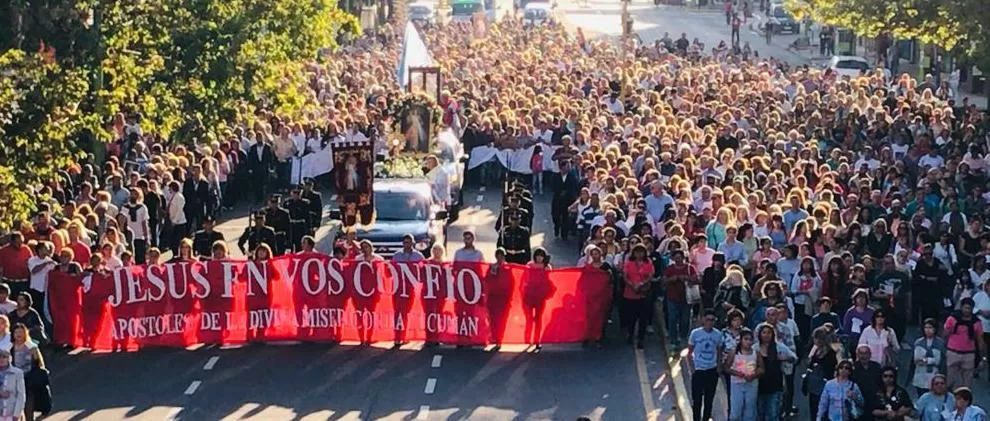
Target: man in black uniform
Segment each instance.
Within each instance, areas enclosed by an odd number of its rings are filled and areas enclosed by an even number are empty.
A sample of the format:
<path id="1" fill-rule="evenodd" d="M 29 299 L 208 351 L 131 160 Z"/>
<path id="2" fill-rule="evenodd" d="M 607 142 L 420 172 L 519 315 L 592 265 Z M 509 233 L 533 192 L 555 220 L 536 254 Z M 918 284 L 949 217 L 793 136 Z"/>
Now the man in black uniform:
<path id="1" fill-rule="evenodd" d="M 238 242 L 238 246 L 242 253 L 249 257 L 260 244 L 265 243 L 274 250 L 277 241 L 275 232 L 271 227 L 266 225 L 266 218 L 264 212 L 259 211 L 254 214 L 254 224 L 248 227 L 240 237 Z M 246 242 L 250 250 L 245 250 L 244 245 Z"/>
<path id="2" fill-rule="evenodd" d="M 274 255 L 281 256 L 289 246 L 288 241 L 290 240 L 289 235 L 291 228 L 291 219 L 288 211 L 279 204 L 282 195 L 272 194 L 264 211 L 267 225 L 273 229 L 277 239 L 275 244 L 272 243 Z"/>
<path id="3" fill-rule="evenodd" d="M 196 232 L 193 239 L 193 252 L 202 260 L 210 260 L 212 253 L 212 247 L 215 241 L 225 241 L 224 237 L 221 233 L 214 231 L 215 219 L 212 215 L 206 215 L 203 220 L 203 229 Z"/>
<path id="4" fill-rule="evenodd" d="M 291 189 L 291 199 L 286 203 L 285 207 L 289 214 L 291 227 L 289 238 L 291 243 L 291 248 L 295 251 L 301 250 L 301 241 L 304 236 L 308 234 L 310 226 L 310 201 L 301 197 L 301 188 L 297 186 Z"/>
<path id="5" fill-rule="evenodd" d="M 320 192 L 314 190 L 314 179 L 308 177 L 304 179 L 304 188 L 301 196 L 309 201 L 310 209 L 310 216 L 309 235 L 315 235 L 315 233 L 322 223 L 323 211 L 323 202 Z"/>
<path id="6" fill-rule="evenodd" d="M 520 225 L 521 219 L 521 213 L 518 211 L 509 211 L 509 225 L 502 229 L 497 242 L 497 247 L 505 248 L 506 254 L 506 261 L 511 263 L 524 264 L 529 263 L 531 251 L 530 236 L 530 230 Z"/>
<path id="7" fill-rule="evenodd" d="M 559 163 L 560 173 L 554 173 L 549 184 L 553 190 L 553 194 L 551 208 L 551 214 L 554 226 L 554 235 L 565 240 L 567 240 L 571 224 L 568 208 L 576 199 L 578 195 L 577 182 L 577 174 L 571 170 L 570 161 L 564 160 Z"/>
<path id="8" fill-rule="evenodd" d="M 496 231 L 500 230 L 509 223 L 509 217 L 514 214 L 519 216 L 520 221 L 520 225 L 528 229 L 531 228 L 532 218 L 530 212 L 521 207 L 521 194 L 513 192 L 508 194 L 508 199 L 507 203 L 503 208 L 495 226 Z"/>

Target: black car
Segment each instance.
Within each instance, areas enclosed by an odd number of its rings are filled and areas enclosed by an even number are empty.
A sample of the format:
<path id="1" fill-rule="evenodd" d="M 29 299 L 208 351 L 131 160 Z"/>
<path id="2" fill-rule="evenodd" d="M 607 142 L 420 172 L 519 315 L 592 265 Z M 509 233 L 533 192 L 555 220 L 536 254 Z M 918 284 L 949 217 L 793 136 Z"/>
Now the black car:
<path id="1" fill-rule="evenodd" d="M 781 6 L 776 6 L 772 8 L 770 18 L 773 23 L 774 32 L 779 34 L 780 33 L 787 32 L 795 34 L 799 34 L 801 30 L 801 26 L 800 22 Z"/>

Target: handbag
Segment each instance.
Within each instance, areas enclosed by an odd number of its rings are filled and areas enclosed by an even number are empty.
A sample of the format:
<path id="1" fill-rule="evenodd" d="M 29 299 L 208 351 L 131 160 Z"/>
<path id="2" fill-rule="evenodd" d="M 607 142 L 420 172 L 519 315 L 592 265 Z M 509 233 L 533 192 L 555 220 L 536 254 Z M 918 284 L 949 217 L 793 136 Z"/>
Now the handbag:
<path id="1" fill-rule="evenodd" d="M 806 396 L 810 394 L 821 395 L 823 391 L 826 380 L 822 375 L 818 363 L 815 363 L 802 374 L 801 393 Z"/>
<path id="2" fill-rule="evenodd" d="M 702 300 L 700 289 L 700 286 L 698 285 L 687 284 L 685 292 L 686 292 L 686 299 L 688 304 L 696 304 L 701 302 Z"/>

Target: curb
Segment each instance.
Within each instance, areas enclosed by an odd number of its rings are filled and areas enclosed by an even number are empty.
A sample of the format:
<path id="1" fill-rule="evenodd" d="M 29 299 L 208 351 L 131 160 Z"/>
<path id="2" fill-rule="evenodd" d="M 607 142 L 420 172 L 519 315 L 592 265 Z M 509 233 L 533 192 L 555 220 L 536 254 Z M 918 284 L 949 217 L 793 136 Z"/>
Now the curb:
<path id="1" fill-rule="evenodd" d="M 673 350 L 669 345 L 664 322 L 661 337 L 665 349 L 669 351 L 668 364 L 672 381 L 674 383 L 678 414 L 683 421 L 693 420 L 693 412 L 691 391 L 691 370 L 686 357 L 688 352 L 686 347 L 681 350 Z M 713 403 L 712 420 L 727 420 L 728 408 L 727 392 L 720 376 L 719 378 Z M 691 330 L 695 327 L 692 320 Z M 662 307 L 656 313 L 662 315 L 659 311 Z"/>

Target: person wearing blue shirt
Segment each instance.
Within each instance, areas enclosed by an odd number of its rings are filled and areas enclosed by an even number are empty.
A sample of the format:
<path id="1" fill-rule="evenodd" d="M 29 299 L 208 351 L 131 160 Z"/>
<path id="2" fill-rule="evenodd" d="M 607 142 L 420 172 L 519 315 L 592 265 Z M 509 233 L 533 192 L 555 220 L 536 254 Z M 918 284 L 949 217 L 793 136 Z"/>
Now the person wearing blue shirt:
<path id="1" fill-rule="evenodd" d="M 800 270 L 800 259 L 797 258 L 798 247 L 790 243 L 781 250 L 782 256 L 776 263 L 778 277 L 785 282 L 789 282 L 793 279 L 795 274 Z"/>
<path id="2" fill-rule="evenodd" d="M 719 245 L 717 250 L 723 253 L 725 257 L 725 261 L 730 264 L 735 263 L 745 267 L 748 262 L 748 257 L 745 252 L 745 248 L 743 244 L 737 240 L 738 229 L 734 226 L 728 226 L 725 230 L 726 234 L 724 242 Z"/>
<path id="3" fill-rule="evenodd" d="M 942 414 L 948 414 L 955 408 L 955 400 L 954 395 L 947 390 L 947 381 L 945 375 L 941 374 L 935 374 L 929 384 L 930 390 L 920 396 L 914 404 L 915 410 L 915 414 L 919 421 L 944 421 L 952 418 L 945 418 Z"/>
<path id="4" fill-rule="evenodd" d="M 967 387 L 960 387 L 954 390 L 955 404 L 951 413 L 951 421 L 987 421 L 987 417 L 986 413 L 983 409 L 973 405 L 973 395 L 971 390 Z"/>
<path id="5" fill-rule="evenodd" d="M 803 202 L 803 198 L 800 196 L 795 194 L 790 196 L 790 203 L 791 205 L 789 210 L 783 213 L 783 220 L 784 226 L 789 234 L 792 230 L 794 225 L 799 221 L 807 219 L 809 217 L 809 213 L 804 209 Z"/>
<path id="6" fill-rule="evenodd" d="M 646 202 L 647 211 L 652 217 L 654 221 L 661 221 L 664 213 L 667 207 L 674 204 L 674 201 L 672 197 L 664 191 L 662 183 L 657 179 L 650 184 L 651 194 L 645 197 L 644 201 Z"/>
<path id="7" fill-rule="evenodd" d="M 848 412 L 850 406 L 855 405 L 860 409 L 864 405 L 865 400 L 858 386 L 850 378 L 853 365 L 851 361 L 845 360 L 838 363 L 836 373 L 836 377 L 826 382 L 817 408 L 813 409 L 817 414 L 816 420 L 837 421 L 842 421 L 855 418 Z M 853 405 L 847 404 L 847 400 L 851 400 Z"/>
<path id="8" fill-rule="evenodd" d="M 719 376 L 719 362 L 722 361 L 723 341 L 722 333 L 714 328 L 717 313 L 710 309 L 705 311 L 702 326 L 694 329 L 690 334 L 688 340 L 688 361 L 693 370 L 691 378 L 691 392 L 694 421 L 710 420 L 712 411 L 712 406 Z"/>

